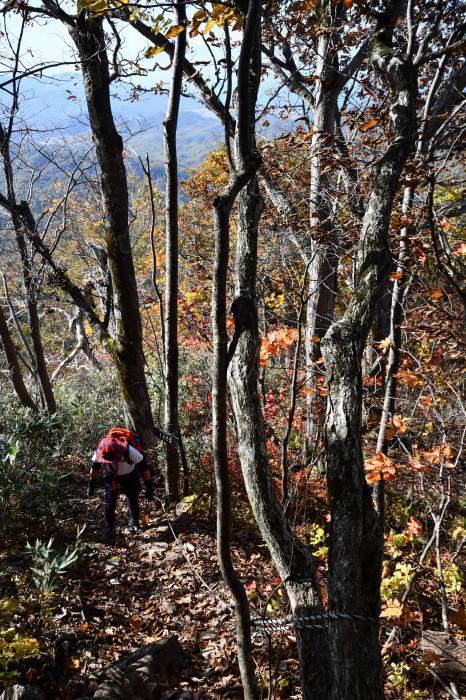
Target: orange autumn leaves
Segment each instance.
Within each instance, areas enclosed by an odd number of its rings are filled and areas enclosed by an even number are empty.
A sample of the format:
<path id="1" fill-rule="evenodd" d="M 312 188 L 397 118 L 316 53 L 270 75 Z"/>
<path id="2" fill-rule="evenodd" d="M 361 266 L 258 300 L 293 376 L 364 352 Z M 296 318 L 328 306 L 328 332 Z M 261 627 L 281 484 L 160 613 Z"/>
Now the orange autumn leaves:
<path id="1" fill-rule="evenodd" d="M 260 366 L 264 367 L 271 356 L 278 355 L 296 340 L 298 334 L 296 329 L 290 328 L 284 328 L 275 330 L 269 332 L 266 337 L 262 339 L 262 343 L 260 353 Z"/>
<path id="2" fill-rule="evenodd" d="M 435 447 L 430 450 L 424 450 L 418 451 L 417 446 L 414 444 L 414 458 L 408 462 L 409 467 L 414 471 L 419 472 L 424 472 L 429 470 L 435 465 L 442 463 L 447 467 L 451 468 L 455 466 L 451 461 L 454 457 L 454 453 L 451 447 L 446 443 L 444 445 Z M 381 452 L 377 452 L 370 458 L 364 461 L 364 465 L 367 483 L 371 484 L 381 480 L 388 481 L 394 480 L 397 468 L 401 468 L 401 465 L 396 463 Z M 400 416 L 396 415 L 388 423 L 385 435 L 387 439 L 392 439 L 396 434 L 401 435 L 407 430 L 403 420 Z"/>
<path id="3" fill-rule="evenodd" d="M 406 431 L 406 426 L 403 420 L 400 415 L 394 414 L 393 419 L 389 419 L 385 432 L 385 439 L 389 440 L 393 439 L 396 435 L 403 435 Z"/>
<path id="4" fill-rule="evenodd" d="M 386 481 L 394 480 L 397 466 L 393 461 L 381 452 L 377 452 L 372 458 L 366 460 L 364 464 L 364 468 L 366 472 L 366 479 L 367 483 L 371 484 L 381 480 L 382 476 L 385 482 Z"/>

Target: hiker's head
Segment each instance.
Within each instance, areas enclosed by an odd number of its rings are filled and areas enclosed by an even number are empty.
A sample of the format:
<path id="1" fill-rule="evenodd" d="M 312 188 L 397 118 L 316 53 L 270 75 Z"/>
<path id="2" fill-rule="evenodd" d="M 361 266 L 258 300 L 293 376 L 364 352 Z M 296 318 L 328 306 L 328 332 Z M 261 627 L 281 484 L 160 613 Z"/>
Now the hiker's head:
<path id="1" fill-rule="evenodd" d="M 105 464 L 109 464 L 123 460 L 126 447 L 125 443 L 114 438 L 109 438 L 107 437 L 101 440 L 96 450 L 96 461 Z"/>

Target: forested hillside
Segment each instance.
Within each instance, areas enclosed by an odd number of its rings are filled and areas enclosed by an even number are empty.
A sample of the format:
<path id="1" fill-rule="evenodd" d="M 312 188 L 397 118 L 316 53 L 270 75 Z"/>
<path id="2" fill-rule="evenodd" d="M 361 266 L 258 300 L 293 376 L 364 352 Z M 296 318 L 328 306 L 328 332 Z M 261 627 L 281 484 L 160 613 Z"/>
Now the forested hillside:
<path id="1" fill-rule="evenodd" d="M 2 8 L 0 146 L 0 700 L 113 699 L 302 698 L 306 700 L 365 700 L 466 697 L 465 544 L 466 540 L 465 447 L 466 310 L 464 161 L 466 86 L 464 3 L 343 0 L 128 3 L 123 0 L 39 1 L 9 0 Z"/>
<path id="2" fill-rule="evenodd" d="M 35 133 L 26 146 L 23 141 L 18 152 L 14 163 L 15 185 L 18 197 L 30 197 L 31 207 L 34 213 L 41 214 L 44 204 L 55 190 L 55 184 L 63 180 L 65 173 L 70 177 L 79 161 L 86 164 L 87 172 L 94 172 L 95 164 L 90 150 L 92 142 L 88 118 L 85 113 L 85 101 L 83 88 L 74 74 L 60 74 L 50 76 L 42 81 L 25 79 L 16 120 Z M 140 96 L 137 100 L 131 101 L 132 93 L 128 87 L 121 86 L 121 95 L 116 91 L 112 101 L 116 121 L 125 143 L 125 162 L 129 177 L 139 182 L 144 176 L 138 157 L 149 155 L 154 186 L 163 190 L 164 184 L 163 124 L 168 99 L 163 95 Z M 183 98 L 178 127 L 179 165 L 179 180 L 187 178 L 188 170 L 199 165 L 212 149 L 217 148 L 223 139 L 223 131 L 217 119 L 191 99 Z M 76 185 L 77 192 L 85 193 L 85 186 L 83 182 Z M 31 177 L 34 178 L 34 186 L 29 194 Z M 4 189 L 4 178 L 2 173 L 1 182 Z"/>

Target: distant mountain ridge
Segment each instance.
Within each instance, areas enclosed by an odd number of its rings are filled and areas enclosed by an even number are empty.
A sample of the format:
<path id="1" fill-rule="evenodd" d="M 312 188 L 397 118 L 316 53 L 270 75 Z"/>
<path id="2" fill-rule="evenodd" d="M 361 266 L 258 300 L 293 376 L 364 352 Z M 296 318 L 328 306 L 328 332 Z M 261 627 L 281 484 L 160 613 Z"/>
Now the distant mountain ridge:
<path id="1" fill-rule="evenodd" d="M 59 152 L 65 171 L 71 171 L 73 162 L 92 144 L 83 88 L 78 76 L 60 76 L 52 81 L 24 80 L 17 123 L 33 130 L 35 142 L 40 151 L 30 150 L 25 160 L 31 170 L 45 165 L 47 154 Z M 142 177 L 142 170 L 137 156 L 145 159 L 148 153 L 154 182 L 160 189 L 164 189 L 163 125 L 168 99 L 165 95 L 143 94 L 139 100 L 122 99 L 112 96 L 112 107 L 115 123 L 125 143 L 125 161 L 128 173 L 134 172 Z M 224 130 L 218 119 L 194 100 L 182 96 L 178 123 L 177 144 L 180 181 L 186 178 L 188 169 L 194 168 L 200 164 L 207 154 L 219 146 L 223 139 Z M 64 176 L 59 167 L 48 165 L 39 178 L 33 198 L 34 209 L 38 211 L 42 197 L 47 195 L 56 180 L 62 180 Z M 22 163 L 16 177 L 21 196 L 25 196 L 30 174 Z"/>
<path id="2" fill-rule="evenodd" d="M 76 72 L 51 78 L 29 78 L 23 79 L 17 121 L 17 131 L 21 134 L 21 124 L 31 132 L 35 147 L 29 149 L 23 160 L 18 158 L 16 176 L 18 198 L 26 198 L 32 172 L 42 169 L 40 177 L 33 186 L 31 202 L 32 208 L 37 214 L 43 210 L 43 198 L 53 198 L 55 181 L 66 179 L 66 173 L 72 172 L 74 166 L 92 145 L 92 138 L 88 120 L 84 91 L 80 74 Z M 125 161 L 128 174 L 134 173 L 139 177 L 144 176 L 137 156 L 145 160 L 149 154 L 153 182 L 162 192 L 165 188 L 163 137 L 163 126 L 168 100 L 168 96 L 146 92 L 134 100 L 126 85 L 113 83 L 112 88 L 112 111 L 117 128 L 124 141 L 125 149 Z M 224 138 L 224 129 L 219 120 L 196 100 L 182 96 L 180 104 L 177 138 L 179 181 L 186 179 L 189 170 L 197 167 L 211 151 L 219 147 Z M 284 128 L 284 122 L 269 116 L 270 125 L 265 129 L 269 136 L 275 135 Z M 48 158 L 55 153 L 58 165 L 47 164 Z M 0 188 L 4 182 L 0 172 Z"/>

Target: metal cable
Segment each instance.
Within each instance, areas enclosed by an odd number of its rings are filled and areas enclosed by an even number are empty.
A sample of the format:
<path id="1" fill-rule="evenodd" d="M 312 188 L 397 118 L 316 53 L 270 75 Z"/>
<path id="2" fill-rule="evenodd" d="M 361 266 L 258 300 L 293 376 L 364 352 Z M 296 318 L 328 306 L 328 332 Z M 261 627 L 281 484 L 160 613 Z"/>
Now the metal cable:
<path id="1" fill-rule="evenodd" d="M 338 613 L 330 612 L 323 615 L 308 616 L 304 617 L 291 618 L 260 619 L 253 617 L 251 619 L 251 624 L 257 628 L 275 632 L 284 631 L 291 628 L 300 629 L 320 629 L 324 630 L 328 629 L 328 625 L 324 624 L 315 624 L 319 621 L 326 620 L 336 620 L 341 619 L 368 622 L 379 627 L 381 623 L 374 618 L 356 614 Z M 174 531 L 166 510 L 164 502 L 159 498 L 155 497 L 161 504 L 167 523 L 174 538 L 183 556 L 195 575 L 204 587 L 210 592 L 213 597 L 229 611 L 234 614 L 235 612 L 234 608 L 221 599 L 217 593 L 210 587 L 198 572 L 190 560 L 181 542 Z"/>

